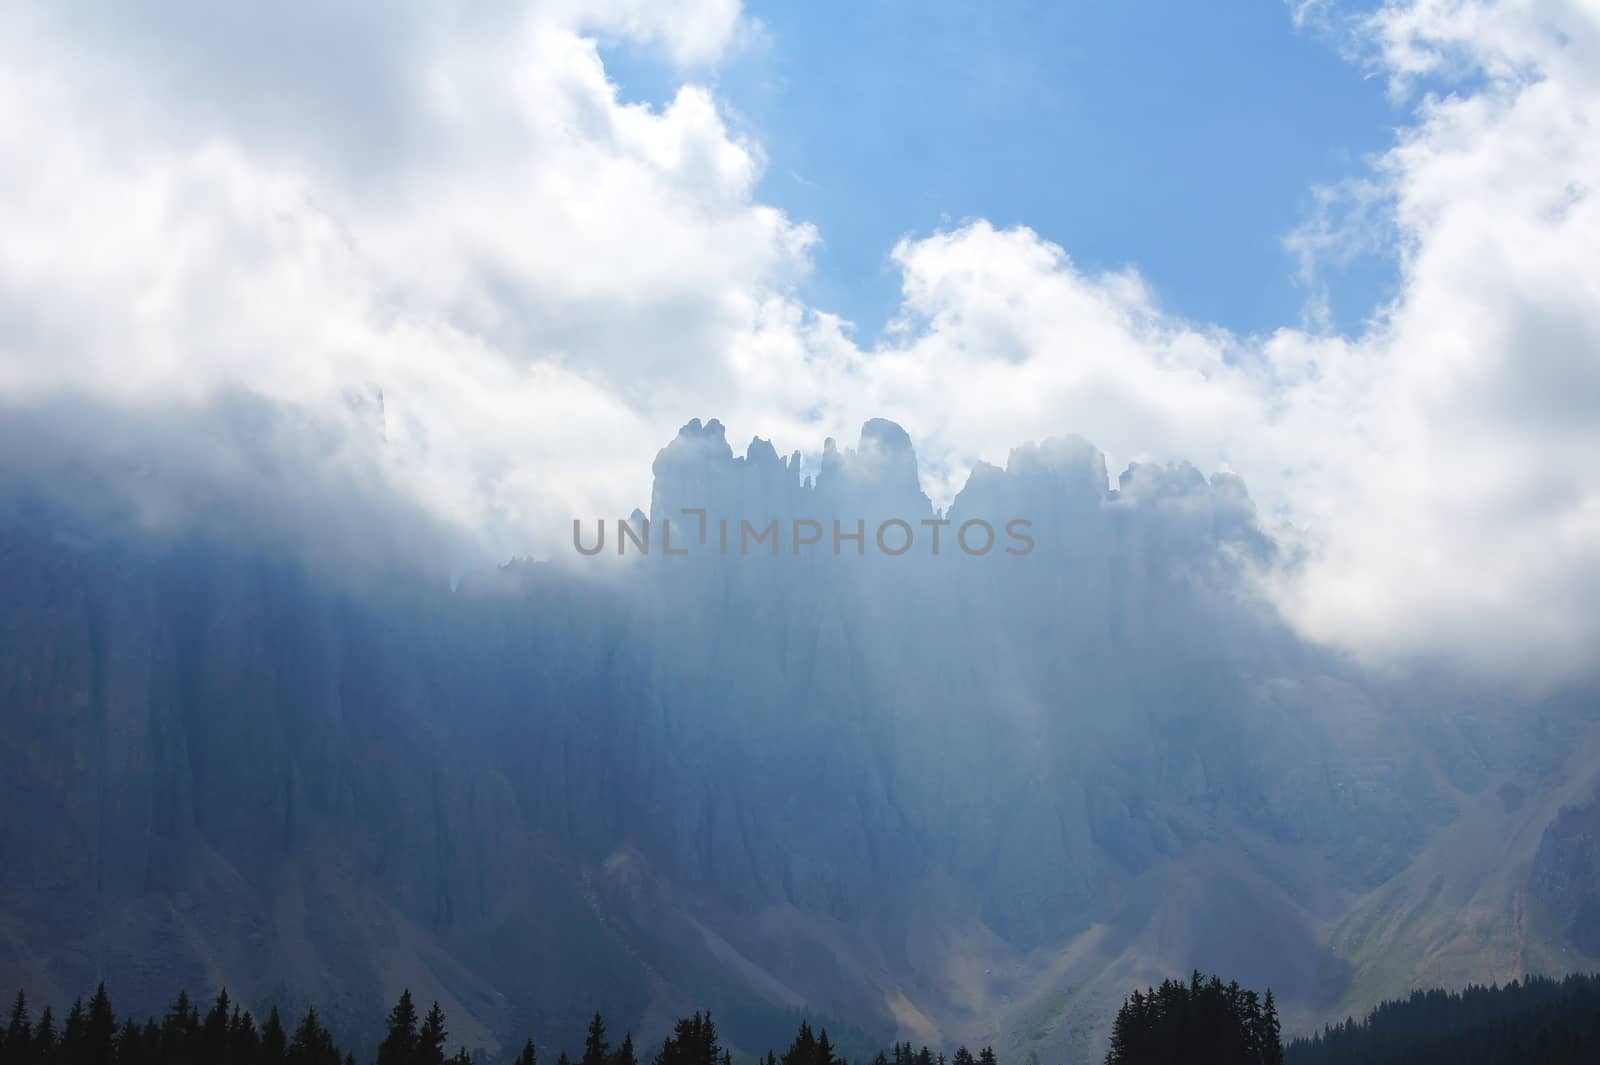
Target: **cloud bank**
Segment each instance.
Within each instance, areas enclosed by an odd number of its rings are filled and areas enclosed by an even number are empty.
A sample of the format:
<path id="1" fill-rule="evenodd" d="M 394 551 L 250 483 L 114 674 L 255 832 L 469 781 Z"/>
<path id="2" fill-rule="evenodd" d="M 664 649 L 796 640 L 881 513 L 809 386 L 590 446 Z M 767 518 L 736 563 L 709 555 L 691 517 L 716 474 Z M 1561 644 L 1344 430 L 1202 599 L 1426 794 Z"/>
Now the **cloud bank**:
<path id="1" fill-rule="evenodd" d="M 798 295 L 820 233 L 758 200 L 762 151 L 731 128 L 704 75 L 759 31 L 732 1 L 227 7 L 174 0 L 131 7 L 85 2 L 8 5 L 0 26 L 0 407 L 11 418 L 78 403 L 106 427 L 8 447 L 7 465 L 28 468 L 70 443 L 73 462 L 137 459 L 150 478 L 248 466 L 279 434 L 197 438 L 181 428 L 245 394 L 317 430 L 294 457 L 379 482 L 486 559 L 561 550 L 574 515 L 624 515 L 648 496 L 650 457 L 691 416 L 718 416 L 737 440 L 759 432 L 784 450 L 854 437 L 868 417 L 891 417 L 913 435 L 928 495 L 947 504 L 977 461 L 999 462 L 1020 441 L 1076 432 L 1121 462 L 1183 459 L 1240 474 L 1298 563 L 1269 576 L 1267 590 L 1301 632 L 1379 663 L 1437 659 L 1540 686 L 1590 675 L 1600 616 L 1600 223 L 1592 189 L 1600 174 L 1600 5 L 1590 2 L 1393 2 L 1358 20 L 1301 6 L 1388 80 L 1412 118 L 1359 182 L 1321 193 L 1345 223 L 1299 235 L 1306 270 L 1341 240 L 1378 241 L 1400 261 L 1400 293 L 1352 337 L 1293 326 L 1249 337 L 1173 315 L 1134 272 L 1091 274 L 1038 234 L 973 220 L 894 247 L 904 301 L 883 341 L 863 349 L 846 324 Z M 619 37 L 656 50 L 682 71 L 682 86 L 663 108 L 620 102 L 596 43 Z M 191 449 L 238 449 L 240 461 L 186 462 Z"/>

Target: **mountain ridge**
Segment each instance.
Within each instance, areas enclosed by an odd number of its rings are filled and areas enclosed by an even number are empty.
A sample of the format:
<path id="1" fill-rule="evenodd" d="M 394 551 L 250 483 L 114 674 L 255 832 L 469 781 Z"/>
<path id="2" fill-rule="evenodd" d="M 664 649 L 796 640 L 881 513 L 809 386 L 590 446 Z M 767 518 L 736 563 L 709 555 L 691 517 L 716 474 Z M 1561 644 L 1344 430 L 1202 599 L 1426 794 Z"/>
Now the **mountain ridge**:
<path id="1" fill-rule="evenodd" d="M 162 1005 L 176 986 L 230 985 L 243 1000 L 292 986 L 357 1027 L 406 985 L 424 989 L 488 1046 L 513 1031 L 576 1029 L 595 1005 L 646 1037 L 695 1006 L 713 1005 L 734 1046 L 758 1045 L 800 1008 L 878 1036 L 994 1044 L 1008 1056 L 1077 1061 L 1093 1055 L 1125 988 L 1199 966 L 1276 988 L 1290 1027 L 1407 990 L 1434 964 L 1441 981 L 1495 978 L 1510 964 L 1579 968 L 1585 958 L 1523 888 L 1531 869 L 1581 861 L 1582 833 L 1545 833 L 1562 808 L 1585 799 L 1584 758 L 1599 734 L 1589 692 L 1534 705 L 1437 679 L 1400 686 L 1300 640 L 1252 590 L 1249 569 L 1283 562 L 1238 479 L 1182 466 L 1130 466 L 1111 487 L 1102 455 L 1079 438 L 1055 438 L 975 470 L 948 516 L 1029 517 L 1038 543 L 1030 556 L 651 555 L 622 574 L 527 562 L 467 574 L 455 585 L 405 568 L 346 582 L 282 549 L 190 530 L 154 540 L 92 524 L 16 490 L 0 530 L 4 790 L 0 842 L 0 978 L 62 995 L 101 975 Z M 690 423 L 655 459 L 651 519 L 685 506 L 764 519 L 931 517 L 908 436 L 871 422 L 855 449 L 829 448 L 811 485 L 767 443 L 736 458 L 716 421 Z M 1504 845 L 1517 859 L 1464 922 L 1445 909 Z M 1365 943 L 1417 963 L 1374 965 Z"/>

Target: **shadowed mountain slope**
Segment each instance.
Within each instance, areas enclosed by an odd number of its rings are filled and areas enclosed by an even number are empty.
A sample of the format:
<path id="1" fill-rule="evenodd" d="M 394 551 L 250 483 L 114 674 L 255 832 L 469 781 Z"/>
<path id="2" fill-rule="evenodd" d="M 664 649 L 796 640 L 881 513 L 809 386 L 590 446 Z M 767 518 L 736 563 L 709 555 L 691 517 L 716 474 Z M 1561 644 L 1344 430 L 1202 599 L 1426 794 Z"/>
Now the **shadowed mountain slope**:
<path id="1" fill-rule="evenodd" d="M 451 583 L 396 564 L 342 567 L 276 539 L 230 534 L 225 522 L 153 532 L 42 501 L 29 485 L 13 486 L 0 538 L 0 980 L 61 1002 L 106 977 L 136 1011 L 157 1011 L 177 988 L 228 985 L 243 1002 L 315 1000 L 337 1030 L 365 1037 L 403 985 L 442 1003 L 471 1046 L 534 1031 L 572 1047 L 595 1006 L 649 1043 L 677 1016 L 709 1005 L 732 1046 L 760 1050 L 784 1037 L 802 1010 L 882 1041 L 992 1043 L 1008 1058 L 1079 1061 L 1094 1053 L 1126 988 L 1199 967 L 1275 989 L 1289 1030 L 1412 987 L 1582 967 L 1591 945 L 1590 835 L 1562 807 L 1589 801 L 1600 781 L 1596 700 L 1580 694 L 1531 705 L 1444 679 L 1377 677 L 1297 639 L 1254 590 L 1284 559 L 1236 477 L 1139 464 L 1110 482 L 1102 455 L 1077 438 L 1019 447 L 1003 469 L 981 465 L 944 516 L 922 495 L 911 440 L 892 422 L 870 421 L 853 449 L 828 444 L 814 480 L 762 440 L 736 458 L 717 422 L 693 422 L 656 458 L 646 557 L 617 559 L 614 520 L 602 555 L 565 565 L 518 562 Z M 978 517 L 996 532 L 992 550 L 970 556 L 955 537 Z M 875 537 L 884 520 L 903 520 L 915 546 L 891 556 Z M 742 521 L 782 537 L 741 551 Z M 819 543 L 794 551 L 795 520 L 816 523 Z M 1034 546 L 1009 537 L 1017 518 Z"/>

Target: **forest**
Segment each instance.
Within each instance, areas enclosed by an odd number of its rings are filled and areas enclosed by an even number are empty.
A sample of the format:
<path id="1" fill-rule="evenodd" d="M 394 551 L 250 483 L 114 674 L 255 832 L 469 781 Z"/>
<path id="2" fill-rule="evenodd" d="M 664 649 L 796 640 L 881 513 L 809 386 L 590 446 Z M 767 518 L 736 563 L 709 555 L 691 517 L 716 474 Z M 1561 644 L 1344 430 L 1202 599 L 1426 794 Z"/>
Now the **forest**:
<path id="1" fill-rule="evenodd" d="M 1158 987 L 1133 992 L 1115 1016 L 1105 1065 L 1169 1065 L 1180 1062 L 1190 1065 L 1284 1065 L 1280 1023 L 1271 989 L 1263 997 L 1233 981 L 1225 985 L 1217 975 L 1207 979 L 1196 970 L 1188 983 L 1168 979 Z"/>
<path id="2" fill-rule="evenodd" d="M 1420 990 L 1403 1000 L 1385 1001 L 1361 1020 L 1350 1018 L 1284 1045 L 1274 997 L 1195 972 L 1188 981 L 1170 980 L 1127 996 L 1113 1021 L 1104 1065 L 1591 1065 L 1600 1059 L 1600 974 L 1529 978 L 1502 986 L 1471 986 L 1462 991 Z M 0 1065 L 429 1065 L 490 1065 L 461 1046 L 451 1052 L 446 1016 L 436 1001 L 423 1013 L 406 990 L 387 1015 L 383 1039 L 365 1054 L 341 1046 L 312 1007 L 288 1027 L 274 1006 L 260 1022 L 223 989 L 203 1012 L 184 992 L 159 1019 L 118 1018 L 103 982 L 87 1002 L 76 1000 L 62 1017 L 47 1004 L 35 1014 L 25 992 L 18 991 L 0 1037 Z M 629 1032 L 613 1046 L 602 1015 L 596 1012 L 577 1058 L 557 1049 L 553 1065 L 734 1065 L 734 1054 L 723 1044 L 709 1012 L 682 1018 L 656 1048 L 641 1053 Z M 802 1020 L 787 1050 L 756 1058 L 754 1065 L 852 1065 L 822 1029 Z M 957 1047 L 951 1055 L 898 1042 L 863 1065 L 999 1065 L 994 1049 Z M 507 1065 L 540 1065 L 541 1049 L 532 1037 L 498 1060 Z"/>
<path id="3" fill-rule="evenodd" d="M 80 998 L 60 1019 L 48 1004 L 34 1016 L 25 992 L 18 991 L 0 1038 L 0 1065 L 357 1065 L 487 1065 L 486 1060 L 460 1047 L 451 1054 L 446 1017 L 437 1001 L 422 1015 L 407 989 L 387 1015 L 384 1037 L 374 1051 L 361 1055 L 341 1046 L 312 1007 L 289 1029 L 274 1006 L 261 1023 L 223 989 L 204 1012 L 183 992 L 160 1019 L 118 1018 L 103 981 L 86 1004 Z M 733 1065 L 733 1053 L 723 1045 L 710 1013 L 697 1013 L 680 1021 L 647 1058 L 647 1065 Z M 600 1012 L 590 1020 L 581 1055 L 574 1060 L 564 1049 L 557 1052 L 554 1065 L 640 1065 L 641 1058 L 629 1033 L 613 1048 Z M 832 1044 L 826 1031 L 801 1020 L 794 1040 L 781 1056 L 769 1051 L 756 1065 L 850 1065 Z M 986 1046 L 976 1055 L 962 1045 L 950 1057 L 905 1042 L 877 1055 L 871 1065 L 998 1065 L 993 1049 Z M 527 1038 L 516 1053 L 500 1058 L 509 1065 L 538 1065 L 541 1055 L 535 1039 Z"/>
<path id="4" fill-rule="evenodd" d="M 1471 986 L 1460 992 L 1437 990 L 1415 991 L 1407 999 L 1384 1002 L 1359 1021 L 1352 1018 L 1289 1044 L 1286 1054 L 1288 1065 L 1436 1065 L 1593 1065 L 1600 1060 L 1600 974 L 1573 974 L 1559 980 L 1535 976 L 1501 986 Z"/>

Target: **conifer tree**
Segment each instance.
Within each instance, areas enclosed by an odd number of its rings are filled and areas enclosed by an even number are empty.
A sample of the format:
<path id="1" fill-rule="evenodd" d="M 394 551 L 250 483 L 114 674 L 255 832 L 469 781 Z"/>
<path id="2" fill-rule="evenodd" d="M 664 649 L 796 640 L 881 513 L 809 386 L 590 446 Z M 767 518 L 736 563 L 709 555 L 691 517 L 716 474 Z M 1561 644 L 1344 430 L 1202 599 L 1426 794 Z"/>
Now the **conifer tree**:
<path id="1" fill-rule="evenodd" d="M 139 1044 L 141 1053 L 147 1065 L 156 1065 L 160 1063 L 164 1065 L 165 1059 L 160 1057 L 161 1035 L 161 1030 L 154 1018 L 150 1017 L 146 1021 L 141 1031 Z"/>
<path id="2" fill-rule="evenodd" d="M 329 1032 L 321 1025 L 314 1007 L 309 1009 L 291 1039 L 286 1058 L 289 1065 L 341 1065 L 341 1056 Z"/>
<path id="3" fill-rule="evenodd" d="M 418 1036 L 418 1018 L 409 989 L 405 989 L 387 1018 L 387 1034 L 379 1046 L 375 1065 L 410 1065 L 417 1048 Z"/>
<path id="4" fill-rule="evenodd" d="M 86 1065 L 114 1065 L 116 1058 L 116 1044 L 117 1026 L 116 1017 L 103 981 L 98 983 L 84 1019 L 83 1047 L 78 1060 Z"/>
<path id="5" fill-rule="evenodd" d="M 609 1049 L 602 1015 L 597 1010 L 588 1026 L 583 1054 L 580 1060 L 580 1065 L 608 1065 Z"/>
<path id="6" fill-rule="evenodd" d="M 259 1059 L 262 1065 L 283 1065 L 287 1051 L 287 1037 L 277 1007 L 273 1005 L 261 1033 Z"/>
<path id="7" fill-rule="evenodd" d="M 232 1004 L 225 986 L 219 992 L 211 1007 L 205 1015 L 200 1028 L 199 1051 L 202 1062 L 220 1065 L 227 1060 L 228 1040 L 228 1028 L 231 1018 Z"/>
<path id="8" fill-rule="evenodd" d="M 253 1016 L 249 1010 L 241 1011 L 236 1005 L 228 1026 L 228 1052 L 234 1065 L 253 1065 L 258 1061 L 260 1049 L 260 1037 L 255 1025 Z"/>
<path id="9" fill-rule="evenodd" d="M 432 1005 L 417 1036 L 416 1047 L 411 1060 L 412 1065 L 444 1065 L 447 1034 L 444 1015 L 436 1000 Z"/>
<path id="10" fill-rule="evenodd" d="M 1273 993 L 1269 987 L 1266 993 L 1261 1015 L 1261 1029 L 1262 1059 L 1263 1065 L 1283 1065 L 1283 1050 L 1281 1042 L 1281 1028 L 1275 1005 Z"/>
<path id="11" fill-rule="evenodd" d="M 537 1051 L 533 1040 L 529 1038 L 515 1060 L 513 1065 L 537 1065 Z"/>
<path id="12" fill-rule="evenodd" d="M 1108 1043 L 1108 1050 L 1104 1065 L 1130 1065 L 1134 1060 L 1134 1027 L 1136 1015 L 1131 1006 L 1131 1000 L 1126 1000 L 1114 1019 Z M 1135 991 L 1134 996 L 1139 998 L 1139 993 Z"/>
<path id="13" fill-rule="evenodd" d="M 66 1065 L 78 1065 L 82 1058 L 85 1048 L 86 1016 L 81 997 L 73 1001 L 62 1027 L 58 1054 Z"/>
<path id="14" fill-rule="evenodd" d="M 996 1055 L 991 1046 L 984 1046 L 978 1056 L 979 1065 L 997 1065 Z"/>
<path id="15" fill-rule="evenodd" d="M 807 1021 L 802 1020 L 795 1038 L 781 1060 L 781 1065 L 815 1065 L 816 1055 L 816 1039 Z"/>
<path id="16" fill-rule="evenodd" d="M 58 1049 L 59 1037 L 56 1028 L 51 1007 L 46 1005 L 42 1011 L 31 1041 L 36 1061 L 49 1061 Z"/>
<path id="17" fill-rule="evenodd" d="M 826 1030 L 822 1028 L 818 1037 L 815 1061 L 817 1065 L 837 1065 L 833 1049 Z"/>
<path id="18" fill-rule="evenodd" d="M 32 1037 L 31 1021 L 25 993 L 19 989 L 15 999 L 5 1034 L 5 1047 L 10 1060 L 17 1062 L 26 1062 L 30 1060 Z"/>
<path id="19" fill-rule="evenodd" d="M 966 1047 L 963 1045 L 957 1048 L 953 1058 L 953 1065 L 976 1065 L 974 1057 Z"/>
<path id="20" fill-rule="evenodd" d="M 638 1065 L 637 1055 L 630 1033 L 626 1033 L 623 1042 L 611 1056 L 610 1065 Z"/>
<path id="21" fill-rule="evenodd" d="M 192 1006 L 186 991 L 180 991 L 162 1023 L 160 1054 L 166 1065 L 191 1065 L 197 1040 L 195 1033 L 197 1026 L 194 1016 L 197 1012 Z"/>
<path id="22" fill-rule="evenodd" d="M 131 1016 L 125 1021 L 118 1034 L 116 1041 L 116 1057 L 117 1065 L 146 1065 L 146 1056 L 143 1044 L 143 1030 Z"/>
<path id="23" fill-rule="evenodd" d="M 691 1018 L 682 1018 L 677 1023 L 673 1034 L 664 1040 L 662 1048 L 655 1058 L 656 1065 L 720 1065 L 723 1055 L 717 1031 L 710 1013 L 702 1014 L 698 1012 Z"/>

